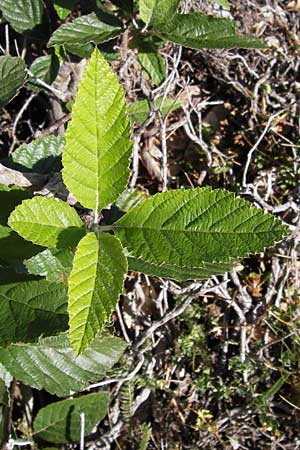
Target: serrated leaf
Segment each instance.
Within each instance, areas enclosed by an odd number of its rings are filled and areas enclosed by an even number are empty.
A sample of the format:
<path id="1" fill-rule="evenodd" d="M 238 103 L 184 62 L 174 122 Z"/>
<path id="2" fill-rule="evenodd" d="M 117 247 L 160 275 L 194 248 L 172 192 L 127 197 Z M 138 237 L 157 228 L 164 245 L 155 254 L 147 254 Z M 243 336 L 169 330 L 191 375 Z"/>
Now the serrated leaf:
<path id="1" fill-rule="evenodd" d="M 66 283 L 72 267 L 73 257 L 73 252 L 68 249 L 60 250 L 59 251 L 54 249 L 51 250 L 47 249 L 29 259 L 24 262 L 24 264 L 30 274 L 46 277 L 46 281 L 53 282 Z"/>
<path id="2" fill-rule="evenodd" d="M 187 190 L 175 190 L 158 194 L 144 201 L 123 216 L 114 226 L 116 234 L 132 256 L 157 265 L 163 264 L 187 267 L 201 268 L 204 263 L 229 262 L 233 258 L 242 258 L 251 253 L 259 252 L 272 245 L 286 234 L 287 228 L 272 215 L 266 214 L 263 210 L 253 207 L 246 201 L 225 190 L 205 188 L 198 188 Z"/>
<path id="3" fill-rule="evenodd" d="M 43 249 L 41 247 L 33 244 L 25 240 L 15 232 L 11 228 L 0 225 L 0 258 L 5 260 L 22 259 L 31 257 Z"/>
<path id="4" fill-rule="evenodd" d="M 103 324 L 108 318 L 116 306 L 120 294 L 123 290 L 124 278 L 127 271 L 127 261 L 124 255 L 122 247 L 120 243 L 116 237 L 108 234 L 100 233 L 98 239 L 95 233 L 89 233 L 80 241 L 74 258 L 72 271 L 69 280 L 69 309 L 70 340 L 76 353 L 80 353 L 87 347 Z"/>
<path id="5" fill-rule="evenodd" d="M 80 415 L 84 412 L 85 418 L 84 436 L 88 436 L 96 425 L 106 416 L 110 398 L 108 393 L 104 392 L 98 392 L 72 399 L 68 399 L 53 403 L 44 408 L 40 409 L 34 421 L 34 434 L 48 442 L 61 443 L 80 440 Z"/>
<path id="6" fill-rule="evenodd" d="M 16 206 L 20 204 L 22 201 L 31 197 L 30 193 L 24 189 L 14 186 L 8 187 L 4 185 L 0 185 L 0 203 L 1 207 L 0 212 L 0 225 L 6 225 L 9 216 Z"/>
<path id="7" fill-rule="evenodd" d="M 8 221 L 9 226 L 21 236 L 25 239 L 30 241 L 36 244 L 48 247 L 66 248 L 75 246 L 85 233 L 82 222 L 75 209 L 64 202 L 55 198 L 37 196 L 29 200 L 24 200 L 11 214 Z"/>
<path id="8" fill-rule="evenodd" d="M 19 90 L 23 85 L 26 76 L 25 65 L 24 61 L 21 58 L 8 56 L 0 56 L 0 83 L 1 87 L 0 92 L 0 107 L 4 106 L 17 95 Z"/>
<path id="9" fill-rule="evenodd" d="M 31 341 L 38 338 L 42 333 L 44 336 L 63 331 L 67 328 L 67 290 L 65 286 L 40 280 L 0 285 L 0 345 L 7 345 L 13 342 L 24 341 Z"/>
<path id="10" fill-rule="evenodd" d="M 63 20 L 69 15 L 73 8 L 75 4 L 76 0 L 55 0 L 53 1 L 54 5 L 54 8 L 56 11 L 60 19 Z"/>
<path id="11" fill-rule="evenodd" d="M 140 100 L 133 103 L 128 107 L 128 114 L 129 118 L 133 121 L 140 122 L 144 122 L 147 118 L 150 112 L 149 102 L 145 98 L 144 100 Z M 164 99 L 160 97 L 155 100 L 155 107 L 160 110 L 164 118 L 169 112 L 177 110 L 181 105 L 179 101 L 173 99 L 168 97 Z M 163 105 L 161 104 L 163 100 Z"/>
<path id="12" fill-rule="evenodd" d="M 163 57 L 159 53 L 156 47 L 153 43 L 148 41 L 149 42 L 143 42 L 138 45 L 138 59 L 143 69 L 154 84 L 158 86 L 165 80 L 166 76 L 166 68 Z"/>
<path id="13" fill-rule="evenodd" d="M 128 259 L 129 270 L 144 273 L 151 276 L 156 276 L 179 281 L 184 281 L 198 279 L 198 280 L 207 279 L 213 275 L 221 275 L 232 269 L 234 263 L 204 263 L 202 267 L 197 268 L 191 267 L 181 267 L 173 265 L 164 264 L 160 266 L 146 262 L 139 258 L 134 258 L 129 256 Z"/>
<path id="14" fill-rule="evenodd" d="M 150 23 L 156 25 L 170 21 L 175 14 L 179 6 L 180 0 L 163 0 L 165 1 L 157 0 L 139 0 L 139 5 L 140 15 L 142 19 L 147 25 Z"/>
<path id="15" fill-rule="evenodd" d="M 65 140 L 64 136 L 48 136 L 46 137 L 38 138 L 27 144 L 23 144 L 14 151 L 11 157 L 11 162 L 13 163 L 8 162 L 9 167 L 20 169 L 24 172 L 33 172 L 42 174 L 46 174 L 53 171 L 59 170 L 61 163 L 60 159 L 63 148 L 65 144 Z"/>
<path id="16" fill-rule="evenodd" d="M 49 392 L 58 396 L 66 396 L 73 392 L 77 392 L 87 387 L 90 382 L 95 382 L 105 375 L 107 371 L 117 362 L 126 348 L 126 344 L 120 339 L 113 337 L 97 337 L 92 343 L 90 347 L 77 357 L 70 346 L 68 337 L 65 333 L 61 335 L 40 339 L 39 343 L 33 344 L 13 344 L 6 348 L 0 348 L 0 363 L 17 379 L 34 388 L 47 390 Z"/>
<path id="17" fill-rule="evenodd" d="M 83 58 L 89 58 L 93 52 L 94 48 L 94 44 L 90 42 L 82 44 L 81 43 L 77 44 L 65 44 L 63 49 L 67 52 Z"/>
<path id="18" fill-rule="evenodd" d="M 87 44 L 92 42 L 96 45 L 110 40 L 119 35 L 121 31 L 121 26 L 117 22 L 111 23 L 111 18 L 109 17 L 101 15 L 102 20 L 99 19 L 95 13 L 91 13 L 91 14 L 79 17 L 71 22 L 61 25 L 52 35 L 49 41 L 48 46 L 68 44 Z"/>
<path id="19" fill-rule="evenodd" d="M 157 34 L 165 39 L 169 40 L 186 47 L 198 49 L 203 48 L 265 48 L 266 46 L 257 38 L 249 36 L 243 36 L 236 34 L 234 22 L 228 19 L 220 18 L 197 12 L 188 14 L 176 14 L 168 23 L 156 30 Z"/>
<path id="20" fill-rule="evenodd" d="M 3 16 L 18 33 L 22 33 L 28 30 L 32 30 L 36 25 L 42 24 L 42 19 L 44 6 L 42 0 L 0 0 L 0 9 L 2 10 Z"/>
<path id="21" fill-rule="evenodd" d="M 35 60 L 30 67 L 30 70 L 35 77 L 43 81 L 49 85 L 51 85 L 56 78 L 59 70 L 59 58 L 54 54 L 52 55 L 48 55 L 40 57 Z M 39 92 L 43 90 L 43 87 L 32 76 L 27 83 L 27 87 L 35 92 Z"/>
<path id="22" fill-rule="evenodd" d="M 66 135 L 66 144 L 63 154 L 63 177 L 65 184 L 83 206 L 99 212 L 110 203 L 114 201 L 125 188 L 129 177 L 129 160 L 131 153 L 130 124 L 126 116 L 126 108 L 123 90 L 108 63 L 96 48 L 81 81 L 76 100 L 72 110 L 72 120 L 68 127 Z"/>

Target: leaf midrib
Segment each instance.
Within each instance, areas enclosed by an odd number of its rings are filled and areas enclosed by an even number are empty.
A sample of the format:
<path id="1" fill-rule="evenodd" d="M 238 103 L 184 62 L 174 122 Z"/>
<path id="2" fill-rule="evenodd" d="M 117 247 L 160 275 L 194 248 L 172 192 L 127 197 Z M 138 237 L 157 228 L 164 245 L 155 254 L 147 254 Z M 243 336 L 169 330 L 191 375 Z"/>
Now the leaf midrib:
<path id="1" fill-rule="evenodd" d="M 276 231 L 280 232 L 280 230 L 276 230 L 252 231 L 224 231 L 220 230 L 216 231 L 194 230 L 178 229 L 179 228 L 174 229 L 170 228 L 163 228 L 143 226 L 119 225 L 113 225 L 111 229 L 128 229 L 132 230 L 135 229 L 140 230 L 144 230 L 158 232 L 172 232 L 189 234 L 205 234 L 203 235 L 211 234 L 234 235 L 238 235 L 236 234 L 242 235 L 253 234 L 257 235 L 258 234 L 269 234 Z"/>

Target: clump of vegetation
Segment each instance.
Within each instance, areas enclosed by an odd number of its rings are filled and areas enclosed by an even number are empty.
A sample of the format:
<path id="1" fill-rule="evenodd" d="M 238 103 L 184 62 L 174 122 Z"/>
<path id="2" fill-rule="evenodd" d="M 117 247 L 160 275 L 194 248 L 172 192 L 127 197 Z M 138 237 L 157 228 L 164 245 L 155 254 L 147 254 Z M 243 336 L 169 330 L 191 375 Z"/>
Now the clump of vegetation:
<path id="1" fill-rule="evenodd" d="M 255 182 L 254 160 L 260 173 L 267 169 L 263 153 L 254 154 L 274 119 L 285 118 L 285 110 L 274 113 L 267 121 L 264 131 L 243 160 L 234 147 L 246 145 L 235 124 L 233 136 L 225 132 L 236 112 L 229 103 L 202 119 L 201 105 L 192 98 L 201 94 L 186 82 L 191 65 L 181 66 L 187 77 L 179 82 L 179 66 L 192 49 L 266 49 L 266 45 L 257 37 L 239 34 L 232 19 L 197 11 L 193 3 L 176 0 L 102 1 L 0 1 L 4 37 L 0 62 L 3 149 L 0 170 L 1 221 L 0 228 L 1 301 L 0 354 L 3 446 L 29 445 L 34 448 L 70 448 L 159 448 L 178 448 L 235 446 L 233 428 L 243 415 L 256 424 L 259 433 L 281 441 L 284 421 L 273 414 L 277 396 L 297 410 L 298 406 L 290 394 L 297 389 L 297 286 L 285 292 L 287 280 L 295 277 L 296 234 L 289 237 L 289 222 L 297 223 L 297 202 L 288 197 L 288 188 L 295 189 L 295 182 L 286 183 L 286 173 L 298 174 L 295 160 L 281 168 L 275 191 L 272 187 L 272 171 L 267 186 Z M 193 430 L 190 443 L 183 438 L 187 428 Z M 221 13 L 231 6 L 226 2 L 218 2 Z M 243 445 L 250 445 L 249 432 L 244 432 Z M 212 100 L 210 106 L 218 106 L 220 102 Z M 7 133 L 5 122 L 13 124 Z M 223 416 L 229 408 L 232 416 Z M 265 250 L 277 244 L 276 250 Z"/>

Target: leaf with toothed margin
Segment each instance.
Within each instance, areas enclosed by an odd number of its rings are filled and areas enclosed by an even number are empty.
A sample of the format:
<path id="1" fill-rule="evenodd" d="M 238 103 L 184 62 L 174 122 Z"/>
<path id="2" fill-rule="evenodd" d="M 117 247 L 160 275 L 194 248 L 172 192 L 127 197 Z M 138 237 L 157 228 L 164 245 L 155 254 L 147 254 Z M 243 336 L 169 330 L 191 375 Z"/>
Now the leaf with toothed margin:
<path id="1" fill-rule="evenodd" d="M 30 274 L 45 277 L 49 282 L 66 283 L 71 270 L 74 255 L 71 249 L 66 249 L 58 250 L 56 249 L 46 249 L 23 262 L 24 264 Z"/>
<path id="2" fill-rule="evenodd" d="M 53 5 L 56 12 L 59 18 L 62 20 L 66 19 L 66 18 L 71 12 L 74 7 L 76 0 L 53 0 Z"/>
<path id="3" fill-rule="evenodd" d="M 234 22 L 228 19 L 213 16 L 198 12 L 187 14 L 176 14 L 166 23 L 155 29 L 155 33 L 162 38 L 176 43 L 185 47 L 197 49 L 206 48 L 266 48 L 265 44 L 256 37 L 239 35 L 236 31 Z"/>
<path id="4" fill-rule="evenodd" d="M 225 190 L 205 188 L 197 188 L 188 190 L 175 190 L 158 194 L 144 201 L 128 212 L 114 224 L 113 228 L 123 245 L 133 257 L 140 258 L 145 262 L 157 265 L 166 265 L 200 268 L 206 263 L 228 262 L 232 259 L 245 257 L 249 254 L 263 251 L 265 247 L 271 246 L 282 238 L 287 233 L 287 229 L 280 220 L 258 208 L 254 207 L 248 202 Z"/>
<path id="5" fill-rule="evenodd" d="M 126 108 L 123 90 L 116 77 L 106 60 L 96 48 L 84 73 L 72 111 L 72 120 L 68 127 L 66 135 L 66 145 L 63 152 L 63 178 L 67 187 L 83 206 L 97 212 L 101 211 L 103 207 L 116 200 L 121 192 L 125 189 L 129 176 L 129 161 L 131 154 L 130 123 L 126 115 Z"/>
<path id="6" fill-rule="evenodd" d="M 143 21 L 147 24 L 159 25 L 166 22 L 170 21 L 175 14 L 179 6 L 180 0 L 139 0 L 139 5 L 140 15 Z"/>
<path id="7" fill-rule="evenodd" d="M 76 210 L 63 201 L 53 198 L 37 196 L 31 199 L 23 201 L 11 214 L 8 221 L 9 226 L 21 236 L 25 239 L 30 241 L 36 244 L 48 247 L 66 248 L 75 246 L 85 233 L 84 225 L 76 211 Z"/>
<path id="8" fill-rule="evenodd" d="M 107 371 L 119 360 L 125 349 L 126 345 L 124 341 L 115 337 L 109 337 L 97 336 L 92 343 L 90 347 L 77 357 L 72 349 L 67 335 L 63 333 L 59 335 L 40 339 L 38 343 L 34 344 L 26 344 L 22 343 L 12 344 L 6 348 L 0 348 L 0 364 L 16 379 L 36 389 L 44 389 L 51 393 L 61 397 L 69 395 L 72 392 L 77 392 L 88 387 L 89 383 L 93 383 L 104 377 Z"/>
<path id="9" fill-rule="evenodd" d="M 195 268 L 164 264 L 162 265 L 156 265 L 152 263 L 146 262 L 139 258 L 134 258 L 129 256 L 128 259 L 129 270 L 143 273 L 148 275 L 161 277 L 178 281 L 196 280 L 202 280 L 207 279 L 213 275 L 221 275 L 231 270 L 233 266 L 238 262 L 236 260 L 229 263 L 203 263 L 202 267 Z"/>
<path id="10" fill-rule="evenodd" d="M 49 85 L 51 85 L 56 78 L 60 67 L 59 60 L 56 54 L 41 56 L 34 61 L 30 67 L 30 72 L 34 75 L 28 80 L 27 87 L 35 92 L 39 92 L 43 90 L 43 88 L 39 82 L 35 80 L 38 79 Z"/>
<path id="11" fill-rule="evenodd" d="M 124 255 L 122 247 L 118 239 L 113 235 L 102 233 L 97 237 L 95 233 L 89 233 L 79 242 L 74 259 L 72 269 L 69 280 L 69 309 L 70 340 L 74 350 L 77 353 L 81 353 L 89 344 L 103 324 L 107 320 L 114 309 L 118 300 L 120 294 L 123 290 L 124 278 L 127 271 L 127 261 Z"/>
<path id="12" fill-rule="evenodd" d="M 62 151 L 65 144 L 65 140 L 64 136 L 48 136 L 46 137 L 38 138 L 27 144 L 23 144 L 15 150 L 8 161 L 7 166 L 23 172 L 32 172 L 44 174 L 51 172 L 55 172 L 60 170 L 61 162 L 60 160 Z"/>
<path id="13" fill-rule="evenodd" d="M 10 24 L 15 31 L 22 33 L 26 31 L 31 30 L 36 26 L 42 23 L 42 19 L 43 15 L 44 5 L 42 0 L 0 0 L 0 9 L 2 10 L 3 16 Z"/>
<path id="14" fill-rule="evenodd" d="M 34 434 L 46 441 L 54 443 L 61 443 L 80 440 L 81 426 L 81 414 L 85 414 L 84 436 L 88 436 L 96 425 L 106 416 L 110 397 L 108 392 L 98 392 L 87 395 L 80 396 L 79 398 L 72 398 L 49 404 L 45 407 L 40 409 L 34 421 Z"/>
<path id="15" fill-rule="evenodd" d="M 25 342 L 37 340 L 42 333 L 45 336 L 54 334 L 63 331 L 67 330 L 67 287 L 56 283 L 49 283 L 43 279 L 37 281 L 28 281 L 11 283 L 0 286 L 0 345 L 7 345 L 13 342 Z"/>
<path id="16" fill-rule="evenodd" d="M 54 31 L 49 41 L 48 46 L 49 47 L 56 45 L 81 44 L 86 44 L 91 43 L 98 44 L 109 41 L 119 35 L 122 29 L 122 23 L 118 21 L 115 17 L 108 14 L 97 14 L 93 13 L 79 17 L 74 20 L 61 25 L 58 29 Z"/>

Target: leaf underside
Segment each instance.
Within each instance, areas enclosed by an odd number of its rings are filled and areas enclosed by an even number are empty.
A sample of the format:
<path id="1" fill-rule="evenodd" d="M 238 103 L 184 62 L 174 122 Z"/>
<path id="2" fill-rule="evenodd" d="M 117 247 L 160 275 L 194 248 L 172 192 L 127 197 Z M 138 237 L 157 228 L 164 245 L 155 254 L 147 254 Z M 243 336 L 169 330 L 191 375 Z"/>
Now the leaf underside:
<path id="1" fill-rule="evenodd" d="M 283 237 L 287 230 L 275 217 L 255 207 L 251 207 L 250 203 L 240 198 L 236 198 L 233 193 L 224 190 L 205 188 L 198 188 L 189 190 L 174 190 L 156 195 L 144 201 L 123 216 L 114 226 L 114 230 L 131 256 L 159 266 L 164 264 L 187 267 L 202 268 L 205 264 L 220 262 L 229 263 L 231 259 L 241 258 L 253 253 L 263 251 L 265 247 L 271 246 Z"/>
<path id="2" fill-rule="evenodd" d="M 47 249 L 26 260 L 24 263 L 29 273 L 33 275 L 38 275 L 46 278 L 47 281 L 52 282 L 67 283 L 68 277 L 70 273 L 72 267 L 73 257 L 73 252 L 69 249 L 65 249 L 59 250 L 53 249 L 51 250 Z"/>
<path id="3" fill-rule="evenodd" d="M 69 281 L 69 312 L 70 340 L 75 352 L 80 353 L 86 348 L 114 309 L 118 300 L 119 296 L 123 289 L 124 277 L 127 271 L 127 261 L 125 257 L 120 243 L 116 237 L 112 235 L 101 233 L 97 239 L 96 233 L 89 233 L 80 241 L 75 255 L 72 269 Z"/>
<path id="4" fill-rule="evenodd" d="M 109 394 L 105 392 L 99 392 L 72 399 L 68 399 L 53 403 L 39 410 L 34 422 L 34 434 L 49 442 L 58 443 L 63 443 L 71 441 L 79 441 L 80 437 L 80 414 L 84 413 L 85 419 L 84 435 L 86 436 L 90 434 L 95 426 L 106 416 L 109 402 Z"/>
<path id="5" fill-rule="evenodd" d="M 13 344 L 6 348 L 0 348 L 0 362 L 15 378 L 32 387 L 38 389 L 44 389 L 51 393 L 61 397 L 69 395 L 72 392 L 77 392 L 87 387 L 90 382 L 95 382 L 105 375 L 107 371 L 118 361 L 125 349 L 126 345 L 123 340 L 113 337 L 97 337 L 86 351 L 77 357 L 70 346 L 68 338 L 66 334 L 40 339 L 39 343 L 35 344 Z"/>
<path id="6" fill-rule="evenodd" d="M 65 248 L 75 246 L 85 233 L 82 222 L 75 209 L 71 207 L 66 203 L 58 199 L 38 196 L 31 199 L 23 201 L 11 214 L 8 221 L 9 226 L 25 239 L 37 244 L 48 247 L 52 247 Z"/>
<path id="7" fill-rule="evenodd" d="M 111 68 L 99 51 L 95 49 L 81 82 L 72 112 L 72 120 L 68 127 L 66 135 L 66 144 L 63 154 L 63 177 L 65 184 L 83 206 L 99 212 L 110 203 L 117 199 L 118 195 L 125 189 L 129 176 L 129 161 L 131 154 L 130 124 L 126 116 L 126 110 L 123 90 Z"/>

